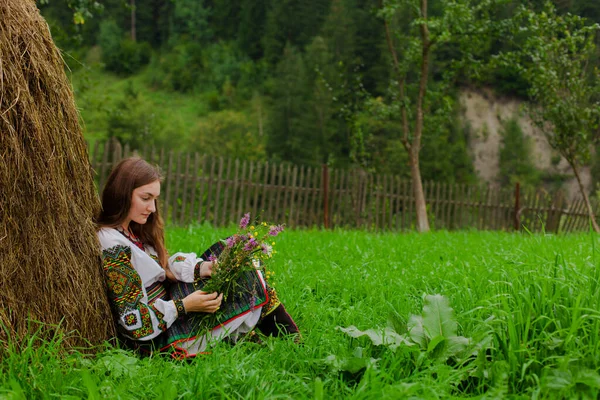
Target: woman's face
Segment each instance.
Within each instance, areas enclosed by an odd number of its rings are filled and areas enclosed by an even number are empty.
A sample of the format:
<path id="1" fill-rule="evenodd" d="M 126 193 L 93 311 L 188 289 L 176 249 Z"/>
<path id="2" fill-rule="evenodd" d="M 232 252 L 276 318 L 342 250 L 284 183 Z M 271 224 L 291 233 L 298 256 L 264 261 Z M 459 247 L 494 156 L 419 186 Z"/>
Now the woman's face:
<path id="1" fill-rule="evenodd" d="M 128 222 L 133 221 L 139 224 L 145 224 L 152 213 L 156 211 L 156 200 L 160 193 L 160 181 L 158 180 L 135 189 L 132 194 L 131 205 L 127 218 Z"/>

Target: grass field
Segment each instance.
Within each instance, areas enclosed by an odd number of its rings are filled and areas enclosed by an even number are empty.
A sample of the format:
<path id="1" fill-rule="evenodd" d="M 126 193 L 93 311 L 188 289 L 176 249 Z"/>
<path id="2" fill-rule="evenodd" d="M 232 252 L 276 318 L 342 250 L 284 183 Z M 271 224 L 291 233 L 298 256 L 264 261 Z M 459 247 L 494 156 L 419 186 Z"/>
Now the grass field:
<path id="1" fill-rule="evenodd" d="M 172 361 L 163 357 L 140 359 L 128 352 L 109 347 L 93 357 L 63 352 L 59 338 L 34 351 L 30 346 L 19 351 L 9 348 L 0 361 L 0 398 L 212 398 L 454 398 L 597 398 L 600 393 L 600 302 L 598 238 L 591 235 L 553 236 L 483 232 L 412 234 L 376 234 L 363 232 L 310 230 L 284 232 L 276 245 L 274 286 L 303 333 L 301 345 L 287 339 L 266 339 L 264 344 L 245 342 L 233 347 L 221 343 L 210 353 L 191 362 Z M 200 251 L 218 238 L 235 230 L 201 227 L 168 229 L 169 250 Z M 366 336 L 355 338 L 337 328 L 353 326 L 360 330 L 374 329 L 373 337 L 390 322 L 400 337 L 389 332 L 378 347 Z M 403 331 L 407 322 L 414 328 L 415 321 L 422 321 L 426 334 L 419 344 Z M 443 307 L 446 298 L 454 313 Z M 437 325 L 441 334 L 430 332 Z"/>

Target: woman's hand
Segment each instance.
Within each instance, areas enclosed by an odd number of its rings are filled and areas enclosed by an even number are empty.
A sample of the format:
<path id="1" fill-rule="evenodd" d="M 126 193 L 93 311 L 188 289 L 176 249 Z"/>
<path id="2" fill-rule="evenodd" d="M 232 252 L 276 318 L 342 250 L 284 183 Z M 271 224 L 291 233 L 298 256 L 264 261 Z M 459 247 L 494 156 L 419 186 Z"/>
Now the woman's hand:
<path id="1" fill-rule="evenodd" d="M 204 278 L 206 277 L 210 277 L 212 274 L 212 270 L 215 265 L 216 267 L 217 261 L 203 261 L 200 266 L 200 276 Z"/>
<path id="2" fill-rule="evenodd" d="M 217 292 L 209 293 L 204 292 L 199 290 L 194 292 L 187 296 L 183 299 L 183 303 L 186 313 L 191 312 L 199 312 L 212 313 L 216 312 L 219 308 L 222 302 L 223 294 L 218 294 Z"/>

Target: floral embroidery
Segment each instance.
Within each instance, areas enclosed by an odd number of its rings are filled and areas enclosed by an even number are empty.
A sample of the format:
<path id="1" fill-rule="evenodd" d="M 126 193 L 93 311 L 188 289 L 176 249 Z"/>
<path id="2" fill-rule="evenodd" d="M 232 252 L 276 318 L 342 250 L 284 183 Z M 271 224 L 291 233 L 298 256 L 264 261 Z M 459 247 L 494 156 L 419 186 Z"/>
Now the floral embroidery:
<path id="1" fill-rule="evenodd" d="M 114 310 L 120 317 L 127 334 L 135 338 L 142 338 L 154 333 L 154 329 L 151 315 L 153 311 L 158 319 L 160 329 L 165 331 L 166 325 L 163 320 L 163 315 L 151 305 L 149 306 L 141 302 L 144 294 L 141 278 L 131 264 L 131 248 L 127 246 L 115 246 L 103 251 L 103 268 L 108 288 L 108 295 Z"/>

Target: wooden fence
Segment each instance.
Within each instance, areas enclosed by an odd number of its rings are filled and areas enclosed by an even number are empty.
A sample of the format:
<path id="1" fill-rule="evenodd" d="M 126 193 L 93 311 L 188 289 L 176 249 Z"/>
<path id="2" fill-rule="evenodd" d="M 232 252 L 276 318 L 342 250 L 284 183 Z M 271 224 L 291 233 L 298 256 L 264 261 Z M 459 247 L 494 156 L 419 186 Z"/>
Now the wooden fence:
<path id="1" fill-rule="evenodd" d="M 194 153 L 183 153 L 147 148 L 134 152 L 112 140 L 103 143 L 97 142 L 89 152 L 97 186 L 102 188 L 112 166 L 121 159 L 135 153 L 161 168 L 164 175 L 160 206 L 163 217 L 170 223 L 179 224 L 207 221 L 216 226 L 222 226 L 238 221 L 244 213 L 261 214 L 261 219 L 294 227 L 316 226 L 398 231 L 414 229 L 416 219 L 411 182 L 398 176 L 371 174 L 359 169 L 346 170 L 323 167 L 310 167 L 264 161 L 244 161 Z M 589 230 L 589 223 L 584 203 L 581 199 L 568 204 L 561 192 L 550 194 L 542 190 L 522 191 L 518 188 L 502 188 L 491 185 L 473 185 L 423 182 L 431 228 L 436 229 L 457 230 L 461 229 L 500 230 L 508 231 L 525 227 L 530 231 L 565 232 Z"/>

